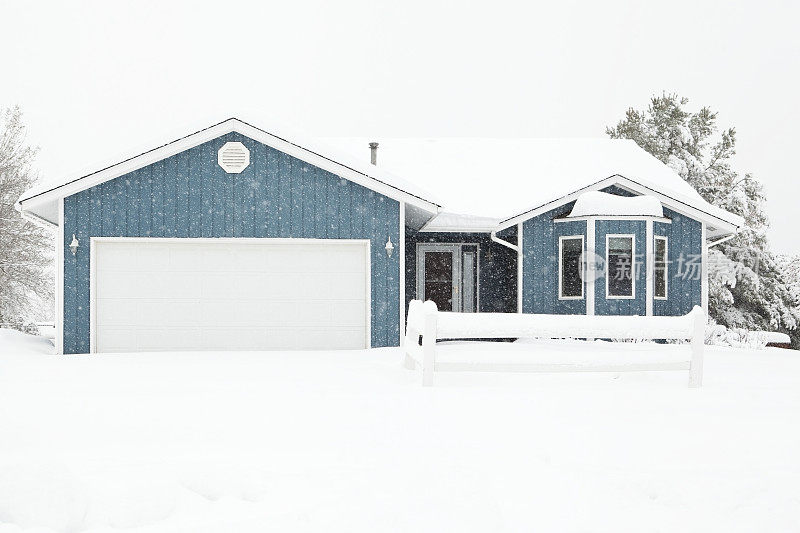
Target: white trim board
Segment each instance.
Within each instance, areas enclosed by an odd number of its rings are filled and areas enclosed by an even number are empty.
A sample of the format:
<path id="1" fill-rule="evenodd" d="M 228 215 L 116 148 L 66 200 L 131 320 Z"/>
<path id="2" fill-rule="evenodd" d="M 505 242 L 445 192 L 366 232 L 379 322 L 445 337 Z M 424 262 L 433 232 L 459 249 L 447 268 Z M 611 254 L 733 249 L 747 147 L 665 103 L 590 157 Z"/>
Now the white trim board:
<path id="1" fill-rule="evenodd" d="M 70 196 L 79 192 L 177 154 L 226 134 L 236 132 L 310 164 L 319 167 L 390 198 L 408 203 L 430 212 L 437 213 L 440 206 L 434 202 L 424 199 L 417 193 L 412 193 L 366 172 L 338 162 L 332 158 L 313 151 L 299 144 L 270 133 L 235 118 L 231 118 L 214 125 L 117 163 L 47 190 L 22 199 L 18 202 L 20 210 L 27 212 L 64 197 Z"/>
<path id="2" fill-rule="evenodd" d="M 266 245 L 272 244 L 285 245 L 343 245 L 350 246 L 359 244 L 365 246 L 365 318 L 365 345 L 367 349 L 371 348 L 372 299 L 371 294 L 371 241 L 367 239 L 322 239 L 300 238 L 193 238 L 171 237 L 167 238 L 155 237 L 90 237 L 90 292 L 89 296 L 90 308 L 90 324 L 89 328 L 90 342 L 90 354 L 96 353 L 96 325 L 97 295 L 96 256 L 97 244 L 118 242 L 133 243 L 171 243 L 190 244 L 205 243 L 210 245 L 221 244 Z"/>
<path id="3" fill-rule="evenodd" d="M 645 297 L 646 305 L 646 316 L 653 316 L 653 310 L 654 280 L 654 227 L 653 220 L 647 220 L 645 224 L 646 228 L 645 235 L 645 244 L 646 248 L 645 255 L 645 272 L 646 293 Z"/>
<path id="4" fill-rule="evenodd" d="M 580 221 L 586 221 L 590 219 L 601 220 L 637 221 L 653 221 L 662 223 L 671 224 L 672 220 L 666 217 L 659 217 L 643 215 L 586 215 L 588 216 L 572 217 L 564 217 L 552 219 L 556 223 Z"/>
<path id="5" fill-rule="evenodd" d="M 594 217 L 589 217 L 586 222 L 586 233 L 587 237 L 586 248 L 586 256 L 593 266 L 593 270 L 597 268 L 596 253 L 596 226 Z M 588 263 L 584 260 L 584 271 L 586 275 L 586 314 L 590 316 L 595 315 L 595 300 L 596 272 L 586 272 Z"/>
<path id="6" fill-rule="evenodd" d="M 709 255 L 709 245 L 707 241 L 707 224 L 703 222 L 701 231 L 702 235 L 701 242 L 702 243 L 701 254 L 701 305 L 706 315 L 708 315 L 709 297 L 709 267 L 708 263 Z"/>
<path id="7" fill-rule="evenodd" d="M 523 235 L 523 224 L 519 223 L 517 226 L 517 303 L 517 313 L 523 313 L 524 284 L 524 258 Z"/>
<path id="8" fill-rule="evenodd" d="M 65 266 L 64 261 L 65 246 L 64 231 L 64 198 L 58 199 L 58 225 L 55 240 L 55 256 L 56 260 L 55 285 L 55 314 L 54 318 L 55 328 L 55 354 L 63 354 L 64 308 L 64 270 Z"/>
<path id="9" fill-rule="evenodd" d="M 406 317 L 405 313 L 406 299 L 406 289 L 405 285 L 406 279 L 406 249 L 405 226 L 405 203 L 401 201 L 399 204 L 399 241 L 398 252 L 399 274 L 399 294 L 400 298 L 399 309 L 399 345 L 403 346 L 405 335 L 405 331 Z"/>

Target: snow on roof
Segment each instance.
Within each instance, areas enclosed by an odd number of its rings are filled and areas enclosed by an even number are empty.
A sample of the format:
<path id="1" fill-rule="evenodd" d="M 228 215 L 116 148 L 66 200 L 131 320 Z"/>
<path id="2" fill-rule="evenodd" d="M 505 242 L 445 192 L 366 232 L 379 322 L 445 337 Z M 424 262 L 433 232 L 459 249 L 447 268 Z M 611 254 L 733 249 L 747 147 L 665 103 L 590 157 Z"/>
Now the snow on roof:
<path id="1" fill-rule="evenodd" d="M 630 196 L 622 196 L 596 191 L 589 191 L 580 195 L 576 201 L 568 217 L 597 216 L 642 216 L 663 217 L 663 208 L 660 200 L 650 195 Z"/>
<path id="2" fill-rule="evenodd" d="M 572 138 L 558 139 L 441 138 L 437 139 L 378 138 L 327 138 L 328 144 L 369 159 L 369 141 L 378 141 L 377 165 L 419 184 L 444 201 L 444 208 L 450 211 L 500 219 L 507 219 L 563 197 L 612 176 L 619 175 L 736 225 L 742 220 L 706 202 L 696 190 L 671 169 L 630 140 Z"/>
<path id="3" fill-rule="evenodd" d="M 164 158 L 170 155 L 170 150 L 177 146 L 194 145 L 192 139 L 196 138 L 198 144 L 216 137 L 220 131 L 236 131 L 261 142 L 268 138 L 275 138 L 296 149 L 298 153 L 318 156 L 344 170 L 353 172 L 377 183 L 419 199 L 433 206 L 443 204 L 441 200 L 415 183 L 393 174 L 386 169 L 380 168 L 335 147 L 329 146 L 323 141 L 305 136 L 283 125 L 276 125 L 273 120 L 265 124 L 250 122 L 237 118 L 231 118 L 220 121 L 203 123 L 202 127 L 195 123 L 169 133 L 160 132 L 160 136 L 118 155 L 101 159 L 81 170 L 75 171 L 55 179 L 50 179 L 27 191 L 18 200 L 23 210 L 51 222 L 56 223 L 57 204 L 50 193 L 62 188 L 65 193 L 60 196 L 74 194 L 74 190 L 65 188 L 83 182 L 90 183 L 93 177 L 102 174 L 108 179 L 127 173 L 139 158 L 143 161 L 142 167 L 154 157 Z M 116 167 L 121 172 L 113 172 Z M 47 201 L 43 199 L 47 193 Z"/>
<path id="4" fill-rule="evenodd" d="M 439 231 L 458 231 L 467 232 L 471 231 L 480 232 L 494 231 L 500 222 L 499 218 L 486 217 L 446 212 L 440 213 L 424 226 L 423 231 L 428 231 L 432 232 Z"/>
<path id="5" fill-rule="evenodd" d="M 384 187 L 388 192 L 397 191 L 398 198 L 421 199 L 426 210 L 435 211 L 435 206 L 443 206 L 450 213 L 434 224 L 444 225 L 456 213 L 469 213 L 460 222 L 476 227 L 490 220 L 502 221 L 561 198 L 607 178 L 619 175 L 735 225 L 741 225 L 741 218 L 708 204 L 679 175 L 629 140 L 591 139 L 481 139 L 460 138 L 426 139 L 308 138 L 270 119 L 255 123 L 233 118 L 215 124 L 207 120 L 202 126 L 187 127 L 117 156 L 78 172 L 50 180 L 20 197 L 20 207 L 25 212 L 55 223 L 57 218 L 57 195 L 73 194 L 77 187 L 95 180 L 113 179 L 137 164 L 175 149 L 229 126 L 246 135 L 241 129 L 263 139 L 276 139 L 298 153 L 320 158 L 351 178 Z M 379 140 L 378 166 L 370 165 L 368 142 Z"/>

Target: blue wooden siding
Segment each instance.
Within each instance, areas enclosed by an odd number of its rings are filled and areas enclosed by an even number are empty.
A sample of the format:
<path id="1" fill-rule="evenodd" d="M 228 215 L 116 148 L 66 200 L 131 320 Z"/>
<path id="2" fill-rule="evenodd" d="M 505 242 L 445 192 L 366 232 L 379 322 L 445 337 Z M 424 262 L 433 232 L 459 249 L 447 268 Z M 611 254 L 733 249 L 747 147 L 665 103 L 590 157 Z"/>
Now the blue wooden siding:
<path id="1" fill-rule="evenodd" d="M 637 265 L 634 269 L 635 283 L 634 299 L 606 299 L 606 285 L 608 268 L 606 268 L 602 276 L 597 278 L 595 282 L 595 315 L 646 315 L 646 267 L 644 262 L 646 254 L 646 221 L 606 220 L 595 220 L 595 253 L 606 262 L 606 237 L 610 234 L 633 234 L 635 238 L 635 258 Z"/>
<path id="2" fill-rule="evenodd" d="M 586 299 L 574 300 L 559 300 L 558 295 L 558 249 L 560 236 L 575 235 L 583 235 L 585 245 L 586 221 L 556 222 L 552 219 L 569 213 L 575 202 L 571 202 L 557 208 L 532 218 L 523 223 L 523 313 L 569 314 L 584 314 L 586 310 Z"/>
<path id="3" fill-rule="evenodd" d="M 237 133 L 230 133 L 161 161 L 68 197 L 64 200 L 64 353 L 85 353 L 89 351 L 89 276 L 90 236 L 146 237 L 275 237 L 371 239 L 371 324 L 372 346 L 394 346 L 399 341 L 399 253 L 388 259 L 384 247 L 387 237 L 399 243 L 399 206 L 398 202 Z M 251 163 L 241 174 L 228 174 L 217 165 L 217 152 L 224 142 L 240 141 L 250 149 Z M 75 258 L 67 247 L 74 232 L 81 244 Z"/>
<path id="4" fill-rule="evenodd" d="M 694 305 L 702 305 L 702 281 L 700 275 L 702 263 L 702 226 L 700 222 L 664 207 L 665 216 L 672 220 L 671 224 L 655 222 L 653 231 L 655 236 L 666 236 L 668 240 L 668 287 L 666 300 L 654 300 L 653 315 L 669 316 L 680 315 L 690 312 Z"/>
<path id="5" fill-rule="evenodd" d="M 491 241 L 489 233 L 419 232 L 406 228 L 406 309 L 410 301 L 416 297 L 416 243 L 454 243 L 477 244 L 479 248 L 479 279 L 478 296 L 480 312 L 517 312 L 517 280 L 516 271 L 517 255 L 515 251 Z M 498 234 L 511 243 L 516 243 L 516 227 Z"/>
<path id="6" fill-rule="evenodd" d="M 568 214 L 575 202 L 564 205 L 523 222 L 523 313 L 582 314 L 586 312 L 586 300 L 558 300 L 558 242 L 561 235 L 584 235 L 585 246 L 585 221 L 557 222 L 552 219 Z M 680 315 L 689 312 L 693 305 L 701 305 L 701 278 L 692 274 L 692 269 L 699 272 L 700 264 L 696 259 L 702 250 L 702 227 L 699 221 L 677 213 L 665 207 L 664 215 L 672 220 L 671 224 L 654 222 L 654 235 L 666 235 L 668 239 L 668 300 L 653 300 L 654 315 Z M 639 265 L 634 299 L 607 299 L 605 275 L 595 281 L 595 313 L 599 315 L 644 315 L 646 311 L 646 221 L 627 221 L 595 220 L 595 252 L 605 260 L 607 234 L 634 234 Z M 604 192 L 628 196 L 633 194 L 616 186 L 607 187 Z M 690 266 L 691 258 L 695 258 L 695 266 Z M 676 276 L 681 268 L 680 274 L 690 271 L 687 275 Z"/>

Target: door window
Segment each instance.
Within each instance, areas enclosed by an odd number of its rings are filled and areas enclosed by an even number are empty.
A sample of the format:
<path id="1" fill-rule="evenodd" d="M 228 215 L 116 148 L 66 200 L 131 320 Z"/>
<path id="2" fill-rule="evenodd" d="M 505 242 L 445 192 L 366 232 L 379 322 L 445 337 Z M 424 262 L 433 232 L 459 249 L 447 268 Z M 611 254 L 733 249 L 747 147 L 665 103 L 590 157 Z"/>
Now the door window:
<path id="1" fill-rule="evenodd" d="M 453 311 L 453 252 L 449 251 L 428 251 L 424 253 L 424 287 L 425 299 L 434 301 L 440 311 Z"/>

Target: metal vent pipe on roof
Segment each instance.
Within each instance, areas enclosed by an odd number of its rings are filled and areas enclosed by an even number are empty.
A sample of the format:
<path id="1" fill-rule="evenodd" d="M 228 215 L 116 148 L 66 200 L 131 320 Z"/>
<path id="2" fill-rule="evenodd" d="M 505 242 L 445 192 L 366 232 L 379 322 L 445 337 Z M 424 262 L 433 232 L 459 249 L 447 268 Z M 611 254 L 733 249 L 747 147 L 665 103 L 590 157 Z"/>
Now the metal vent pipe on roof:
<path id="1" fill-rule="evenodd" d="M 376 165 L 377 163 L 377 151 L 379 144 L 378 142 L 369 142 L 371 164 Z"/>

